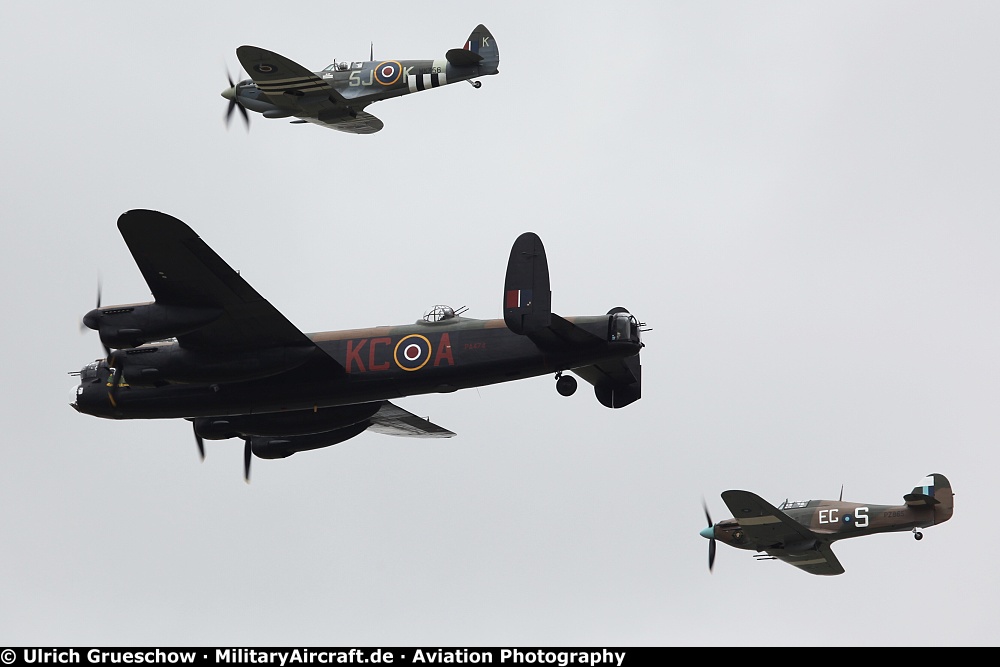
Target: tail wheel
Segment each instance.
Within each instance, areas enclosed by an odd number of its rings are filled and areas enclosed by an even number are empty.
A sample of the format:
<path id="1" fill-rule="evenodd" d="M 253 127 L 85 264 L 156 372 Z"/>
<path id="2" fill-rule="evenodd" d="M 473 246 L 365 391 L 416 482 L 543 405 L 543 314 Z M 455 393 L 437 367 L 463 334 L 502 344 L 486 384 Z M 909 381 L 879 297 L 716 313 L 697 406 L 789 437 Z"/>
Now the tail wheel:
<path id="1" fill-rule="evenodd" d="M 921 532 L 914 530 L 914 539 L 918 540 L 918 541 L 922 539 L 923 538 L 923 534 Z"/>
<path id="2" fill-rule="evenodd" d="M 565 375 L 557 374 L 556 383 L 557 392 L 561 395 L 567 397 L 573 395 L 577 389 L 578 384 L 576 379 L 571 376 Z"/>

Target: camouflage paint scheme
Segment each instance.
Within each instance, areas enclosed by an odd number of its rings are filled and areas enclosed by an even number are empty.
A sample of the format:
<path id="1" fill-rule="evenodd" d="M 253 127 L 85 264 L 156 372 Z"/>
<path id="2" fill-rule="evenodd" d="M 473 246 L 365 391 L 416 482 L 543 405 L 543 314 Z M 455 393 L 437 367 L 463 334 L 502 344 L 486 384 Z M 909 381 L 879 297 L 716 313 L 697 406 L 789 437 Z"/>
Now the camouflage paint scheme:
<path id="1" fill-rule="evenodd" d="M 570 370 L 592 384 L 599 403 L 617 409 L 641 398 L 640 325 L 624 308 L 614 308 L 606 315 L 564 318 L 551 312 L 547 260 L 540 239 L 530 231 L 519 236 L 511 250 L 505 284 L 503 321 L 466 318 L 441 305 L 413 324 L 304 334 L 252 288 L 183 222 L 156 211 L 134 210 L 120 216 L 118 226 L 156 301 L 148 303 L 97 307 L 84 317 L 84 325 L 99 332 L 108 355 L 82 368 L 71 406 L 81 413 L 112 419 L 184 418 L 192 421 L 199 448 L 203 451 L 202 439 L 244 438 L 247 457 L 278 458 L 344 441 L 366 430 L 411 437 L 449 437 L 455 434 L 390 403 L 391 399 L 417 394 L 440 393 L 554 373 L 560 394 L 571 395 L 577 380 L 562 372 Z"/>
<path id="2" fill-rule="evenodd" d="M 231 85 L 221 95 L 230 101 L 230 113 L 237 104 L 246 120 L 246 110 L 258 112 L 268 118 L 297 117 L 296 123 L 309 122 L 348 133 L 369 134 L 382 130 L 383 122 L 363 109 L 374 102 L 468 80 L 477 89 L 481 84 L 472 78 L 498 73 L 499 53 L 494 38 L 486 27 L 480 24 L 470 35 L 463 47 L 449 50 L 443 58 L 432 60 L 392 60 L 332 63 L 320 72 L 312 72 L 284 56 L 258 47 L 245 45 L 237 48 L 237 56 L 250 78 Z"/>
<path id="3" fill-rule="evenodd" d="M 845 571 L 831 550 L 831 543 L 837 540 L 888 532 L 912 531 L 917 540 L 923 538 L 919 529 L 943 523 L 953 516 L 953 494 L 950 483 L 944 475 L 935 473 L 927 476 L 904 499 L 904 505 L 879 505 L 827 500 L 792 502 L 787 501 L 776 507 L 749 491 L 731 490 L 722 493 L 722 498 L 735 517 L 708 526 L 699 533 L 712 541 L 710 548 L 710 569 L 714 556 L 714 541 L 718 540 L 733 547 L 767 553 L 767 557 L 784 561 L 812 574 L 825 575 L 841 574 Z"/>

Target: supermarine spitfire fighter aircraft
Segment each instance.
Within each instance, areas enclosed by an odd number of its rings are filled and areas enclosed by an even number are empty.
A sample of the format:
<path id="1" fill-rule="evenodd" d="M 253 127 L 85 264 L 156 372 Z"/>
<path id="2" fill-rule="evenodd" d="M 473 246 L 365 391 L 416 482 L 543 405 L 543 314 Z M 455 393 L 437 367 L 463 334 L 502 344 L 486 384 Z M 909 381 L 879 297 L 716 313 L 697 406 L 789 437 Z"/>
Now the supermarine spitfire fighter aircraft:
<path id="1" fill-rule="evenodd" d="M 529 231 L 517 238 L 511 250 L 504 286 L 504 320 L 471 320 L 447 307 L 437 307 L 414 324 L 309 334 L 302 333 L 181 221 L 156 211 L 132 210 L 119 217 L 119 229 L 153 295 L 154 302 L 102 307 L 100 303 L 82 319 L 85 326 L 98 331 L 107 355 L 81 369 L 70 405 L 81 413 L 112 419 L 184 418 L 191 421 L 199 450 L 204 457 L 203 439 L 243 438 L 245 473 L 248 477 L 251 453 L 261 458 L 278 458 L 343 442 L 367 430 L 398 436 L 449 437 L 455 434 L 391 403 L 390 399 L 419 394 L 440 393 L 554 373 L 558 392 L 566 397 L 576 391 L 576 378 L 563 372 L 570 370 L 593 385 L 599 403 L 617 409 L 641 398 L 640 323 L 623 308 L 614 308 L 605 315 L 565 318 L 552 313 L 547 260 L 540 238 Z"/>
<path id="2" fill-rule="evenodd" d="M 749 491 L 731 490 L 722 493 L 722 498 L 735 517 L 713 524 L 706 505 L 705 514 L 709 525 L 699 533 L 709 539 L 709 570 L 714 565 L 716 539 L 736 548 L 765 552 L 754 556 L 760 560 L 781 560 L 812 574 L 835 575 L 843 573 L 844 569 L 832 551 L 831 543 L 837 540 L 887 532 L 912 531 L 916 540 L 922 539 L 921 529 L 947 521 L 953 515 L 953 491 L 945 475 L 931 474 L 922 480 L 910 493 L 903 496 L 904 505 L 877 505 L 825 500 L 794 502 L 785 501 L 776 508 Z"/>
<path id="3" fill-rule="evenodd" d="M 370 134 L 382 130 L 383 122 L 363 109 L 373 102 L 467 80 L 477 89 L 482 84 L 472 78 L 498 73 L 499 55 L 496 43 L 488 29 L 480 25 L 471 33 L 463 48 L 448 49 L 444 58 L 432 60 L 393 60 L 358 62 L 336 62 L 315 73 L 279 54 L 253 46 L 242 46 L 237 49 L 237 57 L 251 78 L 229 86 L 221 95 L 229 101 L 226 117 L 227 124 L 235 108 L 240 110 L 245 122 L 250 123 L 246 109 L 261 113 L 268 118 L 296 117 L 293 123 L 309 122 L 349 133 Z"/>

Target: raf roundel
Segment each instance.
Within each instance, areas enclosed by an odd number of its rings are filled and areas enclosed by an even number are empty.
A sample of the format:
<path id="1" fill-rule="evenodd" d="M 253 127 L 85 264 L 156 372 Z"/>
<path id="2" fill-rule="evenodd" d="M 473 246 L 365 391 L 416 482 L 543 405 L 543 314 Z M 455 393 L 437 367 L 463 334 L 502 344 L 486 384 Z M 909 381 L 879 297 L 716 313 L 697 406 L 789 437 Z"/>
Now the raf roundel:
<path id="1" fill-rule="evenodd" d="M 253 68 L 256 72 L 264 74 L 270 74 L 275 72 L 278 70 L 275 66 L 265 63 L 261 63 L 254 66 Z"/>
<path id="2" fill-rule="evenodd" d="M 379 64 L 375 70 L 375 78 L 381 85 L 386 86 L 395 84 L 400 78 L 402 71 L 401 65 L 395 61 L 387 61 Z"/>
<path id="3" fill-rule="evenodd" d="M 402 369 L 408 371 L 415 371 L 420 369 L 429 361 L 432 350 L 432 346 L 427 338 L 418 334 L 411 334 L 401 339 L 397 344 L 394 351 L 394 358 L 397 365 Z"/>

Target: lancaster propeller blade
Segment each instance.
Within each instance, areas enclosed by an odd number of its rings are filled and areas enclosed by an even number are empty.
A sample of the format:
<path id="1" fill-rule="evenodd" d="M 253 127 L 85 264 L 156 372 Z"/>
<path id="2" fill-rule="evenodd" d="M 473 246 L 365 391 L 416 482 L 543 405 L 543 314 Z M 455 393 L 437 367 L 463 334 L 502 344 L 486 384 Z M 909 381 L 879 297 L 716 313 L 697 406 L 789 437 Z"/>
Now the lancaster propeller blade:
<path id="1" fill-rule="evenodd" d="M 251 442 L 250 438 L 245 439 L 244 458 L 244 478 L 246 483 L 249 484 L 250 478 L 250 467 L 252 454 L 251 447 Z"/>
<path id="2" fill-rule="evenodd" d="M 95 309 L 100 309 L 102 302 L 102 288 L 101 279 L 98 277 L 97 289 L 96 304 Z M 93 327 L 88 322 L 88 318 L 85 316 L 80 322 L 80 332 L 82 333 Z"/>
<path id="3" fill-rule="evenodd" d="M 195 438 L 201 461 L 204 461 L 205 457 L 205 451 L 204 444 L 202 436 L 197 432 L 197 427 L 193 424 Z"/>

